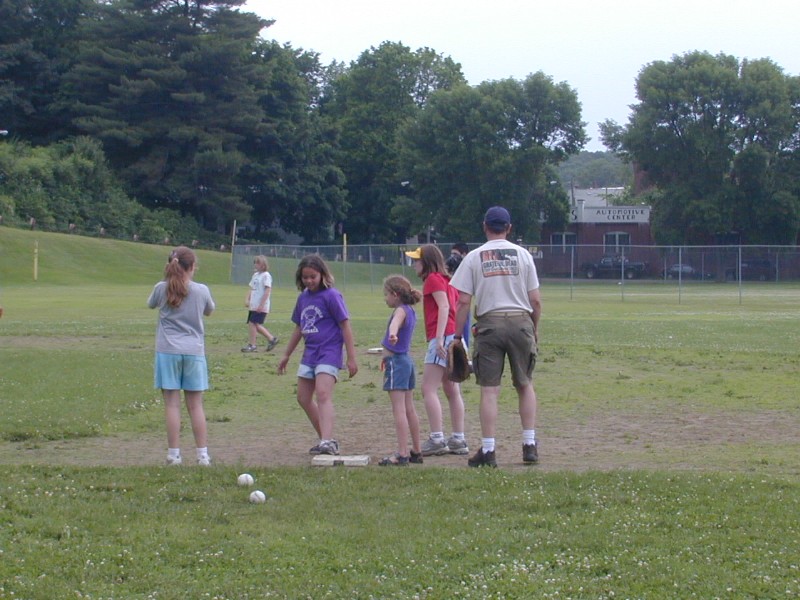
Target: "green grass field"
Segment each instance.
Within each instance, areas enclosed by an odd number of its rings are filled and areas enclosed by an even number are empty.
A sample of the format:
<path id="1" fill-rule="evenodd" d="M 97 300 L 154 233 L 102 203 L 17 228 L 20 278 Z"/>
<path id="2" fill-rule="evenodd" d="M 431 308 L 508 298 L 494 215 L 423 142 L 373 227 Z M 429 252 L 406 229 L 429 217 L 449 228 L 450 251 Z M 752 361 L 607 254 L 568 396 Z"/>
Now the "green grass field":
<path id="1" fill-rule="evenodd" d="M 544 282 L 540 356 L 537 372 L 541 466 L 523 469 L 517 462 L 519 430 L 513 393 L 503 390 L 497 471 L 470 470 L 462 462 L 428 460 L 420 469 L 322 469 L 307 467 L 308 426 L 292 398 L 294 381 L 275 375 L 276 355 L 240 355 L 245 336 L 244 287 L 229 284 L 230 255 L 202 251 L 197 279 L 210 285 L 219 309 L 207 322 L 207 342 L 213 386 L 205 398 L 215 467 L 165 468 L 163 410 L 151 378 L 155 314 L 144 306 L 151 287 L 159 279 L 169 248 L 0 228 L 0 403 L 0 598 L 797 598 L 800 594 L 800 458 L 798 392 L 800 289 L 796 284 L 690 285 Z M 352 314 L 361 365 L 359 375 L 336 386 L 338 421 L 350 447 L 375 455 L 392 450 L 393 427 L 375 358 L 360 353 L 379 342 L 388 314 L 373 272 L 335 266 Z M 270 328 L 285 340 L 292 328 L 289 318 L 296 294 L 291 262 L 272 265 L 284 275 L 274 294 Z M 269 497 L 264 505 L 251 505 L 235 476 L 246 469 Z M 477 444 L 477 389 L 470 381 L 464 387 L 471 442 Z M 33 242 L 38 242 L 38 280 L 33 282 Z"/>

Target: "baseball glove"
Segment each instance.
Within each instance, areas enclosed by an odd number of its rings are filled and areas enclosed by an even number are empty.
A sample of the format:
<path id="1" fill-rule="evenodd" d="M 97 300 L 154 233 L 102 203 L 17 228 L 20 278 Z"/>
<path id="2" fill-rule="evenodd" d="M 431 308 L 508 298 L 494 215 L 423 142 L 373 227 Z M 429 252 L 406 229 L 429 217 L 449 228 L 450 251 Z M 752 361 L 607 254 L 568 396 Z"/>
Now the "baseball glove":
<path id="1" fill-rule="evenodd" d="M 449 380 L 460 383 L 469 378 L 471 371 L 467 353 L 461 340 L 456 339 L 449 345 L 447 353 L 447 373 Z"/>

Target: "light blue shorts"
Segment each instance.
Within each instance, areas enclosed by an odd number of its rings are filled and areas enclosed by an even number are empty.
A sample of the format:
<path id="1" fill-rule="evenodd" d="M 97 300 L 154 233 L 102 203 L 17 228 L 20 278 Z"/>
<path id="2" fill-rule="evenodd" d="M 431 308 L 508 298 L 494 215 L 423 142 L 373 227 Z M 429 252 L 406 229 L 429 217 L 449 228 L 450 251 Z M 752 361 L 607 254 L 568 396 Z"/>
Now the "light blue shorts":
<path id="1" fill-rule="evenodd" d="M 447 363 L 446 359 L 441 358 L 436 352 L 437 345 L 436 340 L 435 338 L 429 341 L 427 351 L 424 360 L 424 364 L 435 364 L 446 368 Z M 446 350 L 454 338 L 454 334 L 452 335 L 446 335 L 444 339 L 444 346 Z"/>
<path id="2" fill-rule="evenodd" d="M 170 354 L 156 352 L 154 364 L 154 387 L 158 389 L 171 390 L 202 391 L 209 389 L 207 362 L 205 356 Z"/>
<path id="3" fill-rule="evenodd" d="M 415 387 L 415 369 L 413 359 L 406 353 L 388 355 L 382 359 L 382 363 L 384 378 L 383 391 L 401 390 L 413 390 Z"/>
<path id="4" fill-rule="evenodd" d="M 309 379 L 315 379 L 316 375 L 325 373 L 334 377 L 337 382 L 340 368 L 330 365 L 321 364 L 314 367 L 307 366 L 301 363 L 298 368 L 297 375 L 298 378 Z"/>

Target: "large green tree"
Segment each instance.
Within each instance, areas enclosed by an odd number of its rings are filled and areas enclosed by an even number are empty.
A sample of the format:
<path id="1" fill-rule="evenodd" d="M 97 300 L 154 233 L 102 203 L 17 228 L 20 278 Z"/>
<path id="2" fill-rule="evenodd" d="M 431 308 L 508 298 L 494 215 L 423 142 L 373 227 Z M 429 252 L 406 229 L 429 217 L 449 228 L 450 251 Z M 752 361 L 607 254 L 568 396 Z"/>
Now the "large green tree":
<path id="1" fill-rule="evenodd" d="M 400 43 L 385 42 L 378 47 L 366 51 L 341 74 L 333 80 L 321 104 L 322 114 L 338 130 L 341 149 L 338 160 L 346 176 L 349 208 L 343 227 L 353 243 L 403 241 L 406 231 L 391 215 L 398 196 L 404 191 L 404 179 L 398 168 L 397 133 L 404 124 L 415 119 L 434 91 L 464 84 L 460 65 L 428 48 L 413 51 Z"/>
<path id="2" fill-rule="evenodd" d="M 60 139 L 69 133 L 71 128 L 57 95 L 62 75 L 69 68 L 78 40 L 77 34 L 78 24 L 92 4 L 92 0 L 0 0 L 0 129 L 10 130 L 14 136 L 32 143 L 45 143 Z"/>
<path id="3" fill-rule="evenodd" d="M 65 101 L 72 109 L 76 127 L 102 141 L 109 162 L 122 179 L 128 192 L 148 207 L 174 209 L 198 219 L 208 230 L 226 230 L 234 221 L 249 225 L 253 234 L 263 239 L 266 230 L 277 225 L 315 241 L 328 239 L 344 211 L 343 174 L 334 166 L 330 138 L 312 111 L 318 95 L 314 85 L 321 71 L 316 57 L 258 37 L 271 22 L 237 9 L 245 0 L 194 1 L 155 0 L 120 0 L 97 4 L 91 18 L 84 20 L 80 50 L 61 90 Z"/>
<path id="4" fill-rule="evenodd" d="M 564 225 L 567 212 L 566 196 L 560 186 L 554 185 L 556 165 L 579 150 L 587 141 L 576 92 L 563 83 L 555 84 L 551 78 L 540 72 L 521 81 L 512 79 L 484 83 L 476 87 L 461 86 L 452 90 L 436 92 L 414 122 L 408 124 L 402 134 L 402 172 L 412 184 L 414 193 L 398 204 L 397 217 L 407 219 L 409 228 L 417 228 L 429 221 L 449 239 L 472 239 L 480 233 L 479 226 L 484 211 L 491 205 L 502 204 L 512 211 L 516 235 L 530 241 L 538 241 L 541 214 L 555 225 Z"/>
<path id="5" fill-rule="evenodd" d="M 635 164 L 655 188 L 648 197 L 653 206 L 653 227 L 659 243 L 708 243 L 722 235 L 739 234 L 745 243 L 795 243 L 800 224 L 800 204 L 797 181 L 782 174 L 794 172 L 797 159 L 800 106 L 800 86 L 797 78 L 787 75 L 769 59 L 739 61 L 734 57 L 722 54 L 715 56 L 702 52 L 691 52 L 666 62 L 658 60 L 643 69 L 636 82 L 637 103 L 626 127 L 607 120 L 601 127 L 603 141 L 607 146 Z"/>
<path id="6" fill-rule="evenodd" d="M 308 242 L 331 242 L 336 232 L 335 225 L 344 219 L 346 204 L 343 172 L 335 162 L 336 136 L 315 110 L 318 99 L 320 81 L 327 76 L 316 54 L 291 49 L 271 40 L 258 44 L 257 54 L 269 70 L 269 86 L 261 94 L 259 103 L 265 115 L 265 126 L 260 136 L 249 136 L 242 148 L 251 159 L 243 170 L 242 177 L 248 200 L 253 209 L 251 217 L 256 237 L 264 239 L 263 231 L 275 225 L 301 236 Z"/>
<path id="7" fill-rule="evenodd" d="M 64 93 L 75 105 L 77 127 L 102 140 L 109 161 L 122 176 L 130 193 L 148 206 L 173 208 L 194 216 L 209 228 L 219 227 L 227 221 L 250 215 L 236 182 L 246 158 L 237 145 L 260 127 L 264 115 L 258 104 L 259 67 L 251 54 L 253 43 L 266 22 L 251 14 L 229 10 L 243 1 L 207 2 L 125 0 L 97 6 L 97 14 L 85 23 L 81 51 L 67 79 Z"/>

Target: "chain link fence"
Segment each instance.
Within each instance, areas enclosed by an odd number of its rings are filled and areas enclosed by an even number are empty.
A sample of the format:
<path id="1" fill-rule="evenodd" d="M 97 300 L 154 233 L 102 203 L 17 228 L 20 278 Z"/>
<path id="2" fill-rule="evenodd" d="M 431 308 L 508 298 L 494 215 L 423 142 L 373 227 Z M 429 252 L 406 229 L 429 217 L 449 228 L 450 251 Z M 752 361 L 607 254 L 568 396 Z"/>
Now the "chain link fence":
<path id="1" fill-rule="evenodd" d="M 600 245 L 523 245 L 534 257 L 540 278 L 577 282 L 583 280 L 604 279 L 699 283 L 740 282 L 744 281 L 767 282 L 781 282 L 800 281 L 800 247 L 794 246 L 623 246 L 612 248 Z M 293 259 L 273 261 L 270 266 L 276 285 L 294 285 L 296 264 L 305 254 L 318 253 L 329 263 L 340 287 L 349 281 L 380 287 L 383 279 L 389 273 L 402 273 L 413 280 L 415 273 L 404 253 L 417 245 L 351 245 L 303 246 L 281 245 L 240 245 L 233 248 L 232 283 L 247 284 L 252 273 L 252 260 L 257 255 L 264 255 L 271 259 Z M 444 256 L 449 256 L 451 244 L 439 244 Z M 480 243 L 471 243 L 470 250 L 478 247 Z"/>

